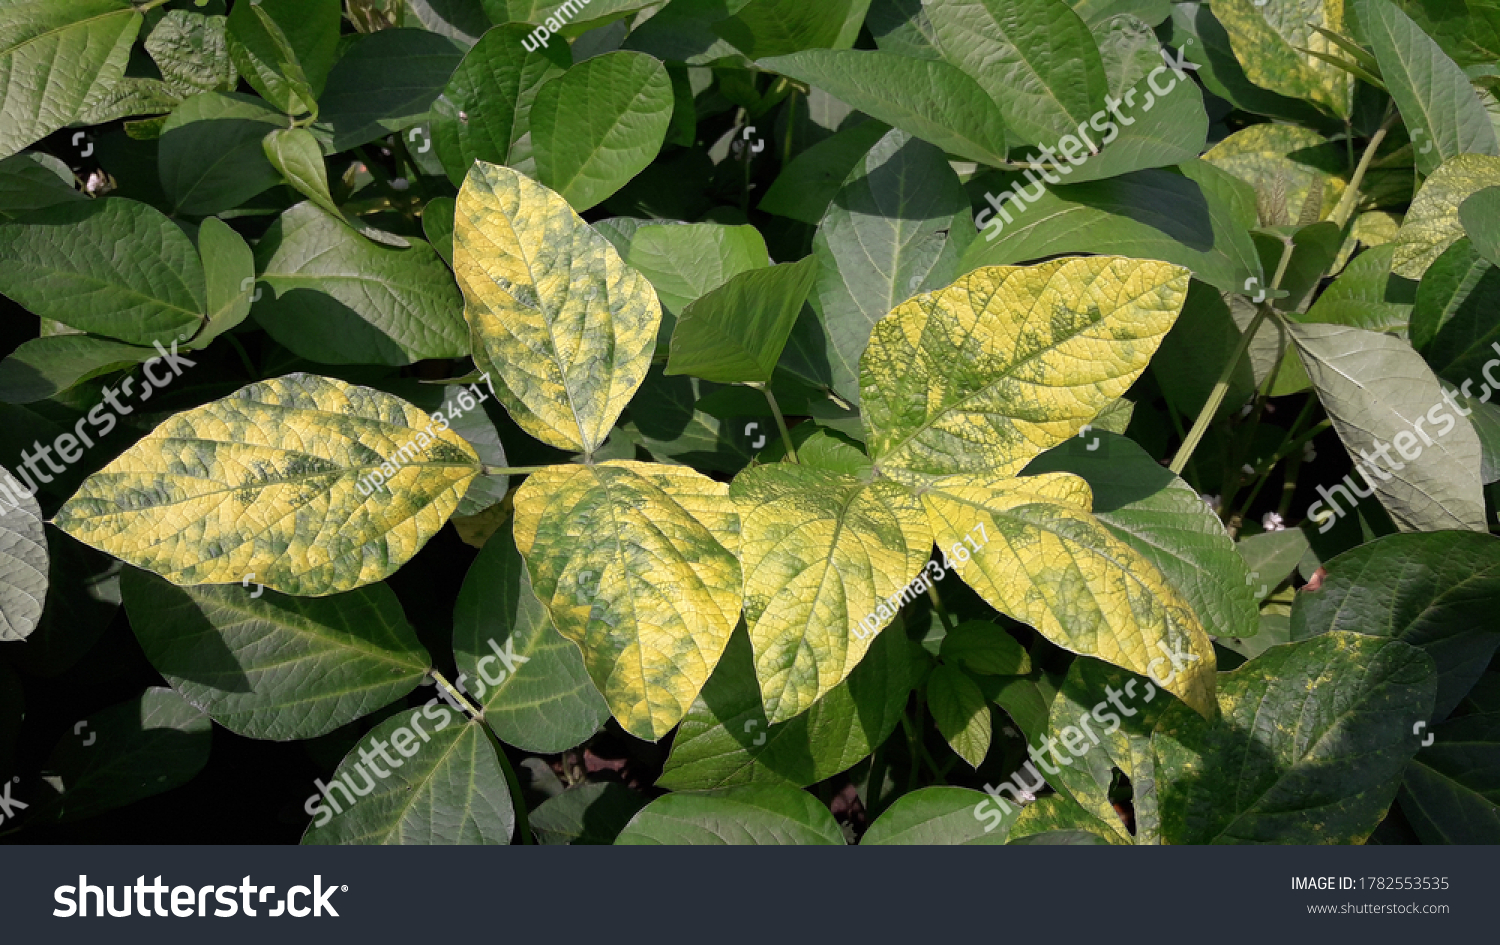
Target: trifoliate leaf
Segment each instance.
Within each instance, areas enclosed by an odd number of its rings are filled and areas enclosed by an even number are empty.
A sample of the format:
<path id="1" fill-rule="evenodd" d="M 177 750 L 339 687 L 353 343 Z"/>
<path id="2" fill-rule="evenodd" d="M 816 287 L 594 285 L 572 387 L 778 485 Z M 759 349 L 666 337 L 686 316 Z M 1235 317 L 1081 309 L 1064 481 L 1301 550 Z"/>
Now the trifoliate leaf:
<path id="1" fill-rule="evenodd" d="M 481 466 L 472 448 L 440 422 L 392 395 L 314 375 L 295 374 L 252 384 L 227 397 L 174 415 L 85 482 L 56 515 L 55 524 L 81 541 L 181 585 L 254 582 L 293 595 L 324 596 L 384 579 L 406 562 L 447 520 Z"/>

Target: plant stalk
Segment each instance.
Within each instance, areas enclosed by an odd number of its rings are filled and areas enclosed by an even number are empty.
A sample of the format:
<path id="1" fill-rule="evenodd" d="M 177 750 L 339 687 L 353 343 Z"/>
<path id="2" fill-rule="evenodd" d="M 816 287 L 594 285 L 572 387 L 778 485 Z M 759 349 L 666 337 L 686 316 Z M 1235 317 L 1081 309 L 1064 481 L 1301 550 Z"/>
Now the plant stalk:
<path id="1" fill-rule="evenodd" d="M 1382 124 L 1370 140 L 1360 160 L 1342 197 L 1330 217 L 1330 221 L 1342 229 L 1352 216 L 1357 203 L 1361 184 L 1378 148 L 1381 144 L 1398 116 L 1393 108 L 1389 110 Z"/>
<path id="2" fill-rule="evenodd" d="M 1269 301 L 1260 302 L 1256 313 L 1244 332 L 1234 352 L 1224 367 L 1208 399 L 1198 416 L 1169 468 L 1175 475 L 1180 475 L 1202 438 L 1226 396 L 1233 374 L 1265 319 L 1272 314 L 1272 307 Z M 1274 291 L 1279 289 L 1293 252 L 1293 243 L 1289 239 L 1283 241 L 1283 249 L 1270 290 Z"/>
<path id="3" fill-rule="evenodd" d="M 799 462 L 793 444 L 788 427 L 778 403 L 768 384 L 756 384 L 765 396 L 776 421 L 787 457 L 794 464 Z"/>

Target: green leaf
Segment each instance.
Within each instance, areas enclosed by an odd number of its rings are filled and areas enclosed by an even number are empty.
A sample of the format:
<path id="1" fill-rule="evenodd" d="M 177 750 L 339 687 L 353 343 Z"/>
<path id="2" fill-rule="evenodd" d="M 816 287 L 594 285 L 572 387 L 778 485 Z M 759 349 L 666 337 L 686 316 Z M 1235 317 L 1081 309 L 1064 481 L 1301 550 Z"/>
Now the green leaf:
<path id="1" fill-rule="evenodd" d="M 515 829 L 514 803 L 496 749 L 478 720 L 470 720 L 433 698 L 425 707 L 395 714 L 370 731 L 347 756 L 330 779 L 325 796 L 312 795 L 303 809 L 317 818 L 302 838 L 302 844 L 418 845 L 509 844 Z"/>
<path id="2" fill-rule="evenodd" d="M 120 574 L 124 567 L 119 561 L 84 546 L 60 531 L 54 531 L 49 537 L 49 569 L 46 598 L 37 627 L 28 638 L 16 664 L 27 673 L 52 679 L 68 671 L 95 645 L 116 616 L 121 605 Z"/>
<path id="3" fill-rule="evenodd" d="M 576 785 L 544 802 L 530 813 L 529 822 L 540 844 L 611 845 L 629 820 L 648 802 L 645 797 L 617 782 L 589 782 Z"/>
<path id="4" fill-rule="evenodd" d="M 1465 235 L 1459 215 L 1460 207 L 1471 195 L 1491 186 L 1500 186 L 1500 159 L 1489 155 L 1462 154 L 1447 161 L 1425 180 L 1412 202 L 1393 241 L 1395 245 L 1392 272 L 1410 279 L 1420 279 L 1432 263 L 1456 241 Z"/>
<path id="5" fill-rule="evenodd" d="M 154 575 L 133 568 L 127 571 L 120 585 L 133 630 L 151 664 L 185 698 L 228 729 L 248 737 L 282 741 L 317 737 L 381 708 L 413 690 L 432 664 L 404 615 L 394 593 L 382 583 L 326 598 L 298 598 L 241 586 L 178 587 Z"/>
<path id="6" fill-rule="evenodd" d="M 1500 270 L 1479 254 L 1469 239 L 1463 238 L 1454 243 L 1429 268 L 1418 287 L 1411 315 L 1411 339 L 1435 373 L 1454 384 L 1470 388 L 1485 382 L 1483 367 L 1496 355 L 1492 346 L 1500 337 L 1500 326 L 1494 317 L 1495 307 L 1500 301 Z M 1470 389 L 1462 391 L 1466 397 L 1483 396 Z"/>
<path id="7" fill-rule="evenodd" d="M 1241 843 L 1362 844 L 1385 815 L 1420 739 L 1412 736 L 1413 721 L 1429 718 L 1436 681 L 1430 658 L 1403 642 L 1332 632 L 1305 642 L 1275 647 L 1219 680 L 1220 719 L 1214 723 L 1174 705 L 1163 715 L 1151 740 L 1157 764 L 1163 839 L 1172 844 Z"/>
<path id="8" fill-rule="evenodd" d="M 1467 235 L 1479 252 L 1492 264 L 1500 265 L 1500 218 L 1500 187 L 1487 187 L 1464 200 L 1459 209 L 1460 220 Z"/>
<path id="9" fill-rule="evenodd" d="M 881 121 L 865 121 L 851 127 L 840 130 L 796 155 L 782 170 L 758 205 L 761 211 L 815 225 L 821 221 L 836 196 L 862 159 L 890 128 Z"/>
<path id="10" fill-rule="evenodd" d="M 456 200 L 452 197 L 440 196 L 428 201 L 422 209 L 422 222 L 424 235 L 433 248 L 451 268 L 453 263 L 453 231 L 455 219 Z"/>
<path id="11" fill-rule="evenodd" d="M 665 67 L 651 56 L 633 52 L 610 52 L 579 63 L 541 87 L 531 108 L 530 121 L 538 181 L 563 196 L 576 211 L 585 211 L 614 194 L 650 165 L 662 147 L 671 119 L 675 99 Z"/>
<path id="12" fill-rule="evenodd" d="M 1259 624 L 1252 578 L 1223 525 L 1191 486 L 1159 465 L 1133 441 L 1109 433 L 1084 433 L 1040 456 L 1025 469 L 1026 473 L 1069 472 L 1086 479 L 1093 493 L 1093 514 L 1117 537 L 1149 560 L 1187 601 L 1211 635 L 1243 637 L 1254 635 Z"/>
<path id="13" fill-rule="evenodd" d="M 79 201 L 86 198 L 77 189 L 73 174 L 66 164 L 51 155 L 29 152 L 0 160 L 0 219 L 15 219 L 30 211 L 62 203 Z"/>
<path id="14" fill-rule="evenodd" d="M 0 254 L 7 262 L 0 270 L 0 291 L 38 316 L 53 319 L 71 327 L 141 345 L 187 339 L 196 331 L 206 304 L 203 270 L 190 240 L 170 219 L 148 206 L 118 197 L 57 205 L 28 215 L 24 221 L 0 223 Z"/>
<path id="15" fill-rule="evenodd" d="M 1124 126 L 1106 118 L 1102 129 L 1094 122 L 1089 123 L 1099 139 L 1090 138 L 1081 123 L 1078 134 L 1069 133 L 1060 140 L 1063 160 L 1049 156 L 1053 172 L 1062 175 L 1059 179 L 1080 183 L 1117 177 L 1138 170 L 1174 165 L 1195 160 L 1206 146 L 1209 123 L 1201 92 L 1191 80 L 1174 78 L 1165 68 L 1154 44 L 1150 50 L 1157 63 L 1148 75 L 1124 91 L 1122 111 L 1136 112 L 1133 122 Z M 1090 156 L 1091 147 L 1103 148 L 1098 154 Z M 1164 83 L 1167 93 L 1156 94 Z"/>
<path id="16" fill-rule="evenodd" d="M 329 73 L 326 86 L 319 99 L 319 120 L 333 131 L 333 150 L 342 152 L 420 123 L 451 79 L 465 52 L 447 37 L 421 29 L 395 28 L 357 37 Z"/>
<path id="17" fill-rule="evenodd" d="M 1329 632 L 1351 632 L 1396 639 L 1424 650 L 1433 659 L 1438 675 L 1434 719 L 1445 719 L 1484 672 L 1500 641 L 1493 617 L 1500 602 L 1500 540 L 1488 535 L 1455 531 L 1384 536 L 1327 561 L 1327 573 L 1319 590 L 1298 592 L 1291 614 L 1291 640 L 1304 640 Z"/>
<path id="18" fill-rule="evenodd" d="M 1424 844 L 1492 844 L 1500 842 L 1500 746 L 1496 740 L 1500 727 L 1500 712 L 1464 716 L 1433 727 L 1429 732 L 1435 743 L 1421 750 L 1407 770 L 1400 797 L 1402 811 Z"/>
<path id="19" fill-rule="evenodd" d="M 1154 701 L 1158 690 L 1149 682 L 1096 660 L 1075 659 L 1051 708 L 1050 730 L 1067 753 L 1055 752 L 1057 773 L 1048 775 L 1051 783 L 1117 834 L 1117 842 L 1152 845 L 1161 843 L 1156 768 L 1149 740 L 1160 716 L 1172 703 L 1168 700 Z M 1130 780 L 1136 831 L 1133 837 L 1119 817 L 1110 796 L 1116 768 Z"/>
<path id="20" fill-rule="evenodd" d="M 1227 33 L 1234 54 L 1249 80 L 1258 86 L 1291 98 L 1311 101 L 1340 119 L 1350 115 L 1353 82 L 1345 70 L 1299 50 L 1306 49 L 1337 56 L 1337 47 L 1315 28 L 1324 27 L 1337 32 L 1343 27 L 1343 5 L 1341 0 L 1288 0 L 1271 5 L 1256 5 L 1254 0 L 1212 0 L 1208 5 Z"/>
<path id="21" fill-rule="evenodd" d="M 770 262 L 764 239 L 755 227 L 746 225 L 731 226 L 715 223 L 681 223 L 616 219 L 595 224 L 595 229 L 609 240 L 626 263 L 649 278 L 666 312 L 677 313 L 738 275 L 769 266 Z"/>
<path id="22" fill-rule="evenodd" d="M 25 342 L 0 363 L 0 399 L 8 403 L 32 403 L 50 398 L 94 377 L 139 364 L 158 355 L 154 349 L 135 346 L 84 334 L 63 334 L 42 337 Z"/>
<path id="23" fill-rule="evenodd" d="M 313 134 L 302 128 L 279 128 L 265 135 L 262 143 L 265 156 L 291 187 L 333 216 L 343 218 L 342 212 L 330 194 L 327 173 L 321 148 Z"/>
<path id="24" fill-rule="evenodd" d="M 402 365 L 426 359 L 462 357 L 468 353 L 468 336 L 459 316 L 459 299 L 447 267 L 427 243 L 412 238 L 410 248 L 402 249 L 374 244 L 344 222 L 309 201 L 294 206 L 279 217 L 255 248 L 260 280 L 271 287 L 253 307 L 254 318 L 277 341 L 303 358 L 330 364 L 352 363 Z"/>
<path id="25" fill-rule="evenodd" d="M 753 382 L 763 384 L 768 383 L 795 321 L 817 277 L 820 262 L 813 256 L 796 262 L 742 272 L 683 308 L 673 334 L 667 374 L 688 374 L 719 383 Z"/>
<path id="26" fill-rule="evenodd" d="M 1235 549 L 1243 558 L 1250 577 L 1253 597 L 1258 604 L 1267 597 L 1297 569 L 1298 564 L 1309 549 L 1308 535 L 1299 528 L 1289 528 L 1283 530 L 1268 532 L 1242 539 L 1235 544 Z"/>
<path id="27" fill-rule="evenodd" d="M 579 648 L 559 634 L 532 590 L 531 581 L 510 530 L 502 528 L 482 549 L 465 578 L 454 609 L 454 648 L 461 686 L 465 675 L 472 681 L 464 688 L 484 710 L 486 723 L 507 743 L 529 752 L 553 753 L 577 746 L 594 734 L 609 716 L 608 706 L 590 681 Z"/>
<path id="28" fill-rule="evenodd" d="M 1417 288 L 1411 281 L 1392 274 L 1390 270 L 1395 247 L 1387 243 L 1358 253 L 1344 270 L 1319 296 L 1303 317 L 1293 316 L 1299 321 L 1344 324 L 1354 327 L 1384 331 L 1409 324 L 1413 314 L 1413 301 L 1418 297 Z"/>
<path id="29" fill-rule="evenodd" d="M 755 782 L 789 783 L 801 788 L 848 770 L 886 741 L 902 718 L 914 680 L 904 633 L 882 633 L 850 676 L 819 699 L 807 712 L 785 722 L 771 724 L 766 719 L 748 633 L 735 632 L 717 668 L 679 727 L 658 785 L 673 790 L 714 789 Z"/>
<path id="30" fill-rule="evenodd" d="M 501 401 L 523 430 L 557 448 L 592 454 L 604 443 L 620 413 L 645 378 L 661 321 L 660 305 L 647 279 L 624 263 L 611 245 L 577 216 L 560 195 L 510 169 L 478 163 L 459 193 L 455 232 L 455 270 L 466 300 L 464 315 L 472 331 L 476 365 L 493 375 Z"/>
<path id="31" fill-rule="evenodd" d="M 443 425 L 431 432 L 432 419 L 394 396 L 315 375 L 295 374 L 249 385 L 227 397 L 175 415 L 87 480 L 53 519 L 56 525 L 85 543 L 180 584 L 240 584 L 247 573 L 266 588 L 300 596 L 324 596 L 385 579 L 444 525 L 480 465 L 472 449 Z M 365 478 L 382 471 L 386 482 Z"/>
<path id="32" fill-rule="evenodd" d="M 724 418 L 699 408 L 700 393 L 705 396 L 717 386 L 687 376 L 665 377 L 662 364 L 654 367 L 631 403 L 626 422 L 619 428 L 636 437 L 641 445 L 660 460 L 682 463 L 707 472 L 736 473 L 749 464 L 757 451 L 753 444 L 775 427 L 768 411 L 752 428 L 744 419 Z"/>
<path id="33" fill-rule="evenodd" d="M 893 482 L 868 482 L 793 464 L 773 464 L 749 469 L 734 480 L 730 493 L 743 515 L 740 555 L 744 570 L 745 611 L 768 720 L 776 724 L 801 714 L 849 675 L 871 646 L 875 635 L 922 589 L 915 581 L 930 556 L 931 538 L 919 501 Z"/>
<path id="34" fill-rule="evenodd" d="M 534 590 L 560 633 L 580 646 L 591 678 L 624 730 L 650 741 L 660 739 L 685 715 L 721 657 L 739 615 L 742 583 L 738 559 L 740 519 L 725 486 L 684 467 L 612 461 L 592 466 L 551 466 L 529 477 L 515 498 L 515 540 L 527 563 Z"/>
<path id="35" fill-rule="evenodd" d="M 780 785 L 745 785 L 712 792 L 667 794 L 646 806 L 630 822 L 615 841 L 617 845 L 845 845 L 842 831 L 828 809 L 807 792 Z"/>
<path id="36" fill-rule="evenodd" d="M 42 514 L 34 496 L 7 470 L 0 466 L 0 528 L 0 643 L 26 639 L 36 627 L 41 617 L 48 586 L 48 552 Z"/>
<path id="37" fill-rule="evenodd" d="M 533 29 L 528 23 L 514 23 L 495 27 L 484 34 L 456 67 L 432 110 L 432 132 L 438 156 L 452 183 L 460 185 L 476 160 L 501 165 L 514 164 L 521 154 L 515 143 L 530 130 L 530 111 L 541 87 L 573 65 L 568 44 L 547 45 L 531 52 L 524 41 Z"/>
<path id="38" fill-rule="evenodd" d="M 1183 305 L 1189 281 L 1187 270 L 1164 263 L 1111 257 L 1057 260 L 1030 267 L 993 267 L 974 271 L 947 288 L 905 301 L 876 325 L 861 364 L 863 418 L 871 454 L 881 472 L 901 482 L 916 483 L 955 473 L 1015 474 L 1040 452 L 1066 440 L 1125 392 L 1143 370 Z M 1101 346 L 1107 346 L 1108 358 L 1100 359 Z"/>
<path id="39" fill-rule="evenodd" d="M 1265 283 L 1254 244 L 1232 208 L 1217 192 L 1215 175 L 1229 176 L 1201 162 L 1181 166 L 1182 175 L 1159 169 L 1142 170 L 1108 180 L 1045 188 L 1037 201 L 1020 206 L 997 195 L 996 199 L 1014 219 L 1007 224 L 988 207 L 975 218 L 986 238 L 973 240 L 960 265 L 960 272 L 1068 253 L 1100 253 L 1161 260 L 1189 268 L 1195 277 L 1225 291 L 1242 292 L 1246 279 L 1253 276 Z"/>
<path id="40" fill-rule="evenodd" d="M 852 35 L 847 42 L 839 42 L 847 21 L 853 19 L 856 33 L 870 0 L 827 0 L 814 4 L 796 0 L 749 0 L 735 15 L 713 24 L 712 30 L 753 59 L 783 55 L 814 48 L 847 48 L 852 45 Z"/>
<path id="41" fill-rule="evenodd" d="M 337 56 L 342 7 L 338 0 L 259 0 L 234 4 L 228 16 L 229 53 L 241 75 L 263 98 L 289 116 L 312 111 Z M 278 29 L 279 37 L 266 25 L 267 18 Z M 288 61 L 287 52 L 291 53 L 295 61 Z"/>
<path id="42" fill-rule="evenodd" d="M 1464 153 L 1500 155 L 1500 144 L 1485 108 L 1466 75 L 1414 21 L 1388 0 L 1359 0 L 1359 22 L 1380 69 L 1380 75 L 1401 115 L 1413 143 L 1414 159 L 1419 174 L 1431 175 L 1442 162 Z"/>
<path id="43" fill-rule="evenodd" d="M 1001 613 L 1028 624 L 1058 646 L 1148 676 L 1201 713 L 1213 710 L 1214 658 L 1208 635 L 1187 603 L 1140 554 L 1115 536 L 1089 513 L 1091 497 L 1085 481 L 1061 472 L 1013 479 L 1002 476 L 962 475 L 936 481 L 922 497 L 939 547 L 948 549 L 960 578 Z M 963 542 L 979 546 L 972 554 Z"/>
<path id="44" fill-rule="evenodd" d="M 238 73 L 229 53 L 227 38 L 227 19 L 222 16 L 210 16 L 170 9 L 151 31 L 143 45 L 161 72 L 166 85 L 181 96 L 207 91 L 233 91 L 238 79 Z"/>
<path id="45" fill-rule="evenodd" d="M 254 288 L 255 266 L 253 252 L 243 238 L 218 218 L 206 218 L 198 229 L 198 244 L 205 272 L 207 323 L 187 347 L 202 349 L 220 335 L 238 326 L 250 313 Z"/>
<path id="46" fill-rule="evenodd" d="M 916 845 L 925 846 L 968 845 L 1004 845 L 1008 836 L 1009 821 L 1014 821 L 1014 815 L 1003 815 L 1004 830 L 986 832 L 982 821 L 976 815 L 977 807 L 989 799 L 980 791 L 959 787 L 935 786 L 923 788 L 900 797 L 870 825 L 860 841 L 860 845 Z"/>
<path id="47" fill-rule="evenodd" d="M 972 76 L 998 105 L 1006 123 L 1024 141 L 1047 145 L 1072 132 L 1104 108 L 1108 84 L 1097 46 L 1087 24 L 1062 0 L 946 0 L 923 4 L 945 58 Z"/>
<path id="48" fill-rule="evenodd" d="M 1365 484 L 1359 494 L 1368 496 L 1370 487 L 1402 531 L 1422 531 L 1447 528 L 1485 530 L 1484 500 L 1479 475 L 1481 447 L 1472 426 L 1449 414 L 1440 383 L 1421 358 L 1406 342 L 1378 333 L 1334 325 L 1290 325 L 1296 349 L 1350 457 L 1363 457 L 1369 472 L 1351 474 L 1350 482 Z M 1428 422 L 1444 428 L 1429 434 L 1423 427 Z M 1357 500 L 1344 487 L 1344 497 L 1350 506 Z M 1390 454 L 1392 444 L 1400 456 Z"/>
<path id="49" fill-rule="evenodd" d="M 1014 638 L 998 625 L 988 620 L 969 620 L 960 624 L 944 636 L 941 642 L 940 656 L 943 660 L 955 662 L 971 672 L 983 675 L 1025 675 L 1031 673 L 1032 667 L 1029 655 Z"/>
<path id="50" fill-rule="evenodd" d="M 1006 130 L 1001 111 L 973 79 L 946 62 L 911 59 L 887 52 L 848 50 L 809 50 L 756 62 L 759 67 L 816 86 L 873 117 L 960 156 L 983 164 L 1000 165 L 1006 162 Z"/>
<path id="51" fill-rule="evenodd" d="M 207 717 L 170 688 L 151 687 L 136 698 L 95 713 L 74 727 L 90 737 L 66 733 L 43 764 L 42 775 L 58 794 L 36 804 L 30 822 L 82 820 L 171 790 L 191 780 L 208 763 L 213 726 Z"/>
<path id="52" fill-rule="evenodd" d="M 205 92 L 186 99 L 167 120 L 159 143 L 161 184 L 172 204 L 173 212 L 199 216 L 229 211 L 278 183 L 280 176 L 265 154 L 262 141 L 271 130 L 286 127 L 285 118 L 255 98 L 235 93 Z"/>
<path id="53" fill-rule="evenodd" d="M 405 5 L 408 23 L 415 22 L 425 28 L 441 35 L 447 36 L 465 47 L 472 47 L 480 37 L 490 26 L 490 22 L 483 8 L 466 0 L 406 0 Z"/>
<path id="54" fill-rule="evenodd" d="M 952 749 L 972 767 L 977 769 L 983 762 L 991 746 L 992 734 L 989 705 L 980 688 L 963 670 L 949 664 L 941 664 L 934 668 L 927 681 L 926 694 L 936 727 Z"/>
<path id="55" fill-rule="evenodd" d="M 15 0 L 0 11 L 0 110 L 0 158 L 6 158 L 72 122 L 99 96 L 116 84 L 124 75 L 130 51 L 143 20 L 127 0 Z"/>
<path id="56" fill-rule="evenodd" d="M 968 203 L 956 176 L 938 148 L 894 130 L 880 139 L 855 167 L 847 183 L 836 194 L 813 240 L 814 253 L 821 266 L 813 297 L 821 318 L 804 324 L 818 326 L 823 337 L 816 345 L 826 351 L 832 375 L 832 389 L 850 404 L 859 402 L 859 360 L 868 344 L 873 326 L 910 296 L 948 284 L 958 273 L 958 260 L 973 237 Z"/>

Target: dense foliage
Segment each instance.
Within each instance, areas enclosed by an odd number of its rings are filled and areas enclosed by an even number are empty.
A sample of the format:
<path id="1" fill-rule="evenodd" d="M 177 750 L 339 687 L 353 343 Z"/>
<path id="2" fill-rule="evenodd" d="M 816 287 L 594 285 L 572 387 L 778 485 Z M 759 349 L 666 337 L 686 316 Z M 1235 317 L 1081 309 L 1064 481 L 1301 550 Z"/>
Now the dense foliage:
<path id="1" fill-rule="evenodd" d="M 1500 10 L 1489 0 L 1209 0 L 0 0 L 0 298 L 9 351 L 0 368 L 0 835 L 27 840 L 298 840 L 308 843 L 1500 843 L 1500 520 L 1500 312 Z"/>

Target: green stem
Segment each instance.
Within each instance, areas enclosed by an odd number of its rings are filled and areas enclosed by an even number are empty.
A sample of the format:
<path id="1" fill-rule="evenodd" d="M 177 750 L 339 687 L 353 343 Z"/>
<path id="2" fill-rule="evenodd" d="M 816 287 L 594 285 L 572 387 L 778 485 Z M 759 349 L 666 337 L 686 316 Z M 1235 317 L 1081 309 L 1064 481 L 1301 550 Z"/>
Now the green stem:
<path id="1" fill-rule="evenodd" d="M 1208 399 L 1169 468 L 1175 474 L 1180 475 L 1216 414 L 1229 388 L 1232 376 L 1264 320 L 1272 313 L 1272 306 L 1267 302 L 1261 302 L 1255 315 L 1241 337 L 1234 352 L 1224 367 Z M 1279 289 L 1292 255 L 1293 245 L 1290 239 L 1284 239 L 1281 257 L 1269 291 Z"/>
<path id="2" fill-rule="evenodd" d="M 1254 447 L 1255 437 L 1261 424 L 1266 406 L 1270 397 L 1270 392 L 1281 369 L 1289 348 L 1287 345 L 1281 345 L 1276 359 L 1263 381 L 1256 397 L 1248 428 L 1242 436 L 1237 437 L 1238 448 L 1232 449 L 1230 467 L 1226 476 L 1221 508 L 1228 513 L 1233 507 L 1233 500 L 1242 483 L 1244 458 Z M 1296 432 L 1294 426 L 1288 433 Z"/>
<path id="3" fill-rule="evenodd" d="M 395 152 L 404 169 L 410 170 L 410 176 L 407 178 L 423 203 L 430 199 L 426 186 L 422 180 L 421 170 L 412 156 L 407 146 L 403 133 L 399 132 L 393 135 L 394 147 Z"/>
<path id="4" fill-rule="evenodd" d="M 1377 150 L 1399 115 L 1393 108 L 1389 108 L 1386 116 L 1380 127 L 1370 140 L 1362 156 L 1340 201 L 1329 219 L 1342 229 L 1353 215 L 1358 199 L 1360 186 Z"/>
<path id="5" fill-rule="evenodd" d="M 1331 426 L 1331 421 L 1326 419 L 1302 434 L 1287 442 L 1266 465 L 1240 511 L 1240 518 L 1243 519 L 1276 466 L 1291 456 L 1307 442 Z"/>
<path id="6" fill-rule="evenodd" d="M 884 742 L 874 750 L 872 757 L 866 792 L 866 805 L 869 817 L 872 822 L 880 812 L 880 800 L 887 768 L 884 750 Z"/>
<path id="7" fill-rule="evenodd" d="M 778 403 L 768 384 L 755 384 L 765 396 L 776 421 L 783 443 L 789 461 L 795 464 L 798 460 L 788 427 Z"/>
<path id="8" fill-rule="evenodd" d="M 936 611 L 944 624 L 950 632 L 957 629 L 957 624 L 948 612 L 942 602 L 934 586 L 928 581 L 927 592 Z"/>
<path id="9" fill-rule="evenodd" d="M 151 10 L 170 2 L 170 0 L 144 0 L 144 2 L 138 2 L 135 7 L 137 12 L 143 14 Z"/>
<path id="10" fill-rule="evenodd" d="M 1243 334 L 1235 350 L 1224 367 L 1207 400 L 1169 467 L 1172 473 L 1180 475 L 1199 444 L 1210 423 L 1216 414 L 1228 390 L 1232 376 L 1269 310 L 1268 306 L 1262 305 Z"/>
<path id="11" fill-rule="evenodd" d="M 481 465 L 481 472 L 485 475 L 528 475 L 536 473 L 549 467 L 543 466 L 509 467 L 496 467 Z"/>

